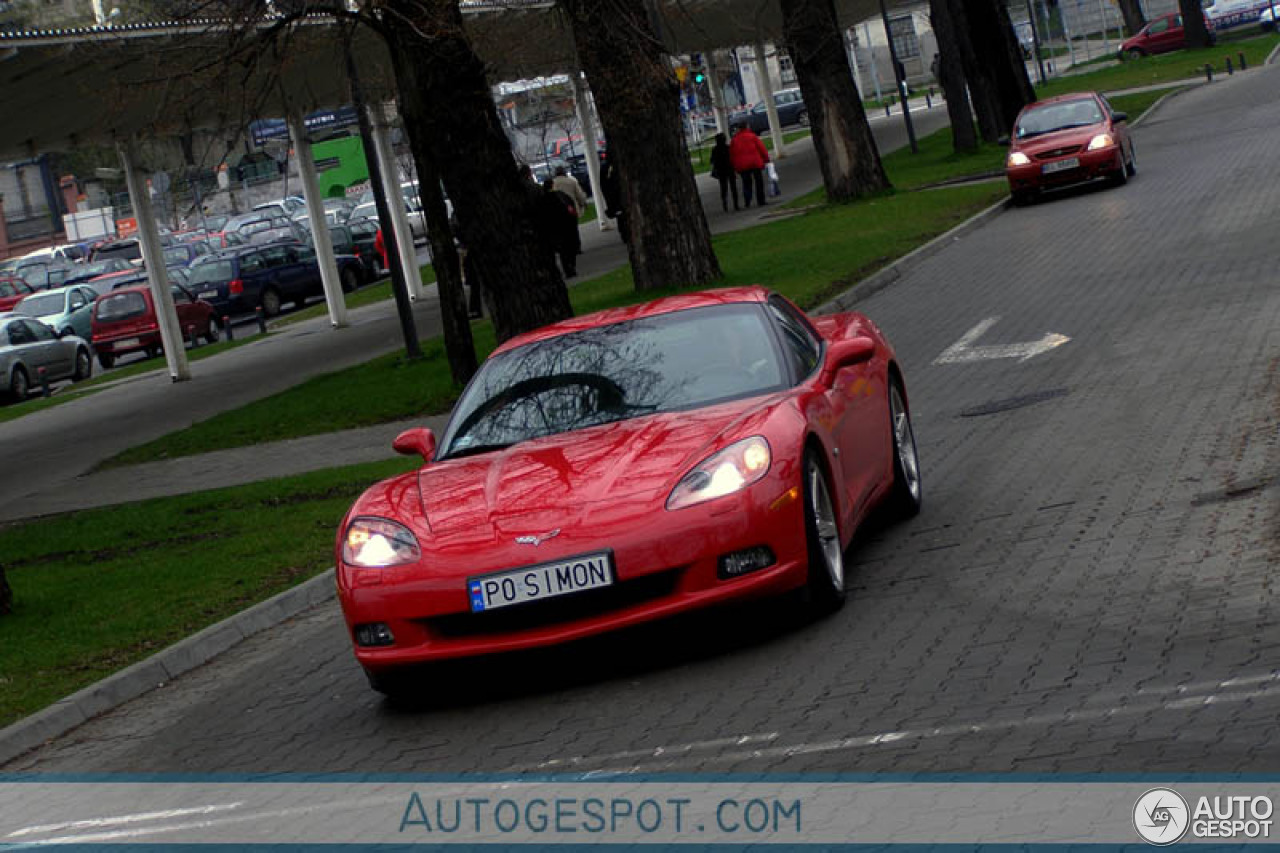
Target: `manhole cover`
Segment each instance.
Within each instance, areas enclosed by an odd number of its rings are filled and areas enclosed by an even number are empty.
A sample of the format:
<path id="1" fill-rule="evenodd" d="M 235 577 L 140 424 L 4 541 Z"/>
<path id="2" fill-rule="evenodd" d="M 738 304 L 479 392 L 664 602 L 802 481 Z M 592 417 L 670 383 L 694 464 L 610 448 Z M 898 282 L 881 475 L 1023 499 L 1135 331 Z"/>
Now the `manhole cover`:
<path id="1" fill-rule="evenodd" d="M 1069 388 L 1056 388 L 993 401 L 978 405 L 961 411 L 959 417 L 975 417 L 995 414 L 1036 404 L 1048 400 L 1064 396 L 1069 393 Z"/>

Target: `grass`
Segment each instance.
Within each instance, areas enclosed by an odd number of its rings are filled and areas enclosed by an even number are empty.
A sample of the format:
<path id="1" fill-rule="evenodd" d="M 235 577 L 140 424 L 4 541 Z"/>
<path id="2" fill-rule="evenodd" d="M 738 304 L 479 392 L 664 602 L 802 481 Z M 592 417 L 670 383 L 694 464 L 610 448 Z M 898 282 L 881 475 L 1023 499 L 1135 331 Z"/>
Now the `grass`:
<path id="1" fill-rule="evenodd" d="M 581 214 L 578 219 L 579 224 L 585 224 L 594 221 L 596 217 L 596 210 L 594 202 L 589 202 Z"/>
<path id="2" fill-rule="evenodd" d="M 370 285 L 366 285 L 347 295 L 345 301 L 348 311 L 391 299 L 393 295 L 390 276 Z M 276 329 L 323 316 L 327 316 L 328 308 L 325 301 L 321 301 L 271 322 L 271 326 Z M 436 282 L 434 269 L 429 263 L 420 267 L 420 277 L 425 286 Z"/>
<path id="3" fill-rule="evenodd" d="M 0 529 L 0 550 L 14 595 L 15 611 L 0 619 L 0 727 L 5 725 L 189 635 L 320 572 L 331 565 L 335 526 L 354 498 L 372 481 L 414 468 L 413 460 L 397 459 L 224 489 L 93 510 Z"/>

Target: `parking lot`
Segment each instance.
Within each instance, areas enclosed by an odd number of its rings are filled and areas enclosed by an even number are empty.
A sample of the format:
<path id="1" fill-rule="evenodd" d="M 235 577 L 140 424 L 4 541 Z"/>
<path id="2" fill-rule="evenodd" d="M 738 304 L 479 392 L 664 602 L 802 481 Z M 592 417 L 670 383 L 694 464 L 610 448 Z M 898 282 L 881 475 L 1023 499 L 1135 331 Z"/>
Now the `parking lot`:
<path id="1" fill-rule="evenodd" d="M 480 662 L 441 673 L 438 696 L 414 708 L 389 705 L 365 686 L 335 604 L 324 605 L 240 645 L 215 661 L 4 766 L 7 772 L 466 772 L 608 770 L 739 772 L 879 771 L 1082 772 L 1183 770 L 1241 772 L 1274 768 L 1278 752 L 1280 614 L 1270 570 L 1276 559 L 1275 473 L 1280 469 L 1280 303 L 1269 236 L 1280 202 L 1271 154 L 1280 143 L 1277 71 L 1273 67 L 1178 95 L 1135 131 L 1139 173 L 1125 188 L 1076 190 L 1026 209 L 1007 211 L 921 263 L 859 306 L 892 338 L 906 372 L 924 473 L 925 510 L 909 523 L 872 530 L 850 549 L 850 603 L 838 614 L 813 624 L 775 605 L 723 611 L 513 659 Z"/>

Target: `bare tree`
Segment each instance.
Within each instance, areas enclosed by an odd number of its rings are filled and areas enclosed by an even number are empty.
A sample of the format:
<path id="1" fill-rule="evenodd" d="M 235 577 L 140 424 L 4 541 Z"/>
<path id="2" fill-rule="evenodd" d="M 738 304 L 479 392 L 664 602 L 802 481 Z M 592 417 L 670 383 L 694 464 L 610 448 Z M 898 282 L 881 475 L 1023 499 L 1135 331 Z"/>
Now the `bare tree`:
<path id="1" fill-rule="evenodd" d="M 930 5 L 932 25 L 937 44 L 938 52 L 934 72 L 945 99 L 952 133 L 954 150 L 960 152 L 977 150 L 978 142 L 966 84 L 960 44 L 957 39 L 956 27 L 946 0 L 931 0 Z"/>
<path id="2" fill-rule="evenodd" d="M 1147 22 L 1141 6 L 1140 0 L 1118 0 L 1118 4 L 1124 20 L 1126 33 L 1129 37 L 1135 35 L 1145 26 Z"/>
<path id="3" fill-rule="evenodd" d="M 833 0 L 781 0 L 784 36 L 811 121 L 814 142 L 828 199 L 833 202 L 848 201 L 890 188 L 851 72 Z"/>
<path id="4" fill-rule="evenodd" d="M 1211 39 L 1200 0 L 1179 0 L 1178 6 L 1182 17 L 1186 40 L 1187 48 L 1206 48 L 1210 46 Z"/>
<path id="5" fill-rule="evenodd" d="M 641 291 L 676 286 L 705 285 L 721 277 L 683 133 L 679 105 L 679 86 L 663 43 L 655 27 L 661 25 L 655 9 L 643 0 L 561 0 L 571 22 L 577 53 L 595 95 L 599 117 L 608 143 L 607 156 L 617 164 L 630 234 L 628 247 L 636 289 Z"/>

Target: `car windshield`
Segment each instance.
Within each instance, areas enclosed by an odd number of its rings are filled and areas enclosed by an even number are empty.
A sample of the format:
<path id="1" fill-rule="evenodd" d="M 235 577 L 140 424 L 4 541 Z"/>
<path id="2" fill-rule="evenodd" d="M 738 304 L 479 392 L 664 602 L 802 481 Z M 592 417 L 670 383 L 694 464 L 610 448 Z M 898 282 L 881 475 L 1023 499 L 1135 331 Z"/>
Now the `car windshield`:
<path id="1" fill-rule="evenodd" d="M 89 263 L 84 266 L 81 272 L 77 274 L 77 278 L 86 278 L 93 277 L 121 269 L 121 264 L 119 259 L 107 259 Z"/>
<path id="2" fill-rule="evenodd" d="M 762 308 L 756 305 L 737 304 L 685 310 L 571 333 L 531 343 L 491 358 L 468 386 L 443 437 L 441 459 L 507 447 L 518 442 L 651 413 L 688 409 L 780 389 L 784 382 L 784 369 L 773 345 Z"/>
<path id="3" fill-rule="evenodd" d="M 48 293 L 25 297 L 14 310 L 18 313 L 34 317 L 44 316 L 61 313 L 64 309 L 64 296 L 60 293 Z"/>
<path id="4" fill-rule="evenodd" d="M 97 319 L 105 321 L 116 321 L 143 314 L 147 312 L 147 303 L 140 292 L 134 291 L 124 293 L 110 294 L 100 299 L 95 303 Z"/>
<path id="5" fill-rule="evenodd" d="M 230 281 L 234 278 L 231 260 L 212 260 L 194 265 L 190 270 L 188 282 L 192 285 Z"/>
<path id="6" fill-rule="evenodd" d="M 1029 109 L 1019 118 L 1015 134 L 1018 139 L 1031 137 L 1069 128 L 1088 126 L 1102 122 L 1104 118 L 1097 102 L 1092 97 L 1048 104 Z"/>
<path id="7" fill-rule="evenodd" d="M 95 252 L 95 258 L 120 258 L 128 260 L 142 258 L 140 245 L 136 240 L 122 243 L 108 244 L 98 248 Z"/>
<path id="8" fill-rule="evenodd" d="M 189 253 L 185 247 L 172 247 L 164 250 L 163 254 L 166 265 L 182 263 L 186 263 L 189 258 Z"/>

